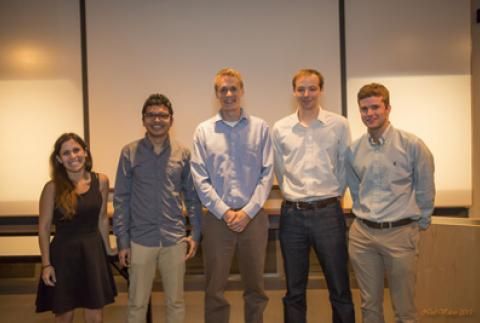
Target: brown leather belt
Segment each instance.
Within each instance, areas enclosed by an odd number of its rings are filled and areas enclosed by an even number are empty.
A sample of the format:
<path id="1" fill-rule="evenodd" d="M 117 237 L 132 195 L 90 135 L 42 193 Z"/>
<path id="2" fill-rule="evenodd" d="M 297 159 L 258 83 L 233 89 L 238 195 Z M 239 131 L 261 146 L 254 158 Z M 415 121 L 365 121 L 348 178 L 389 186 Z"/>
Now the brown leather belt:
<path id="1" fill-rule="evenodd" d="M 410 218 L 406 218 L 399 220 L 391 222 L 375 222 L 364 219 L 358 218 L 357 216 L 357 219 L 366 225 L 372 228 L 377 229 L 388 229 L 401 226 L 407 225 L 415 221 L 416 220 L 414 220 Z"/>
<path id="2" fill-rule="evenodd" d="M 332 198 L 327 198 L 322 200 L 310 201 L 291 201 L 285 200 L 283 201 L 283 205 L 291 207 L 295 207 L 297 209 L 314 209 L 323 208 L 327 206 L 338 202 L 338 197 L 330 197 Z"/>

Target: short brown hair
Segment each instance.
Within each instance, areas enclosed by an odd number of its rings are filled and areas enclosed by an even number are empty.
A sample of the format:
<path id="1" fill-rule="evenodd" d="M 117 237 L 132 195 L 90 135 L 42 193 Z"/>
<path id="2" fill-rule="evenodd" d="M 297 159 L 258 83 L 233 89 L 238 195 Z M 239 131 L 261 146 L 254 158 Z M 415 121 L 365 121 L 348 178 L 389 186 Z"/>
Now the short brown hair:
<path id="1" fill-rule="evenodd" d="M 389 101 L 390 101 L 388 89 L 383 85 L 378 83 L 369 83 L 371 84 L 364 85 L 359 91 L 357 95 L 357 102 L 358 102 L 363 99 L 371 97 L 382 97 L 384 102 L 385 106 L 389 106 L 390 105 Z"/>
<path id="2" fill-rule="evenodd" d="M 235 78 L 239 81 L 241 89 L 243 89 L 244 88 L 243 79 L 239 71 L 236 70 L 232 68 L 226 67 L 228 68 L 223 68 L 216 73 L 214 81 L 214 87 L 216 92 L 218 89 L 218 83 L 221 77 L 228 76 Z"/>
<path id="3" fill-rule="evenodd" d="M 147 108 L 151 106 L 165 106 L 168 110 L 171 116 L 173 116 L 173 110 L 172 105 L 169 99 L 165 95 L 156 93 L 157 94 L 151 94 L 146 100 L 142 108 L 142 117 L 146 112 Z"/>
<path id="4" fill-rule="evenodd" d="M 321 73 L 318 71 L 314 69 L 302 69 L 298 71 L 297 71 L 292 80 L 292 84 L 294 91 L 296 88 L 296 82 L 299 77 L 308 76 L 314 75 L 318 77 L 319 81 L 319 86 L 322 91 L 324 84 L 324 79 Z"/>

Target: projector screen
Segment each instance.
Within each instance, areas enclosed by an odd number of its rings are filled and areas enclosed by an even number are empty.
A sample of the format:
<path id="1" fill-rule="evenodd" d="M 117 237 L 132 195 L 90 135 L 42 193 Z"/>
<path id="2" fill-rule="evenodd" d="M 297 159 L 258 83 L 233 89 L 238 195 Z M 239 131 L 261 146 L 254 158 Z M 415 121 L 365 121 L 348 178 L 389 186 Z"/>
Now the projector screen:
<path id="1" fill-rule="evenodd" d="M 244 107 L 249 113 L 264 118 L 271 126 L 277 120 L 294 111 L 291 81 L 293 74 L 300 68 L 311 67 L 319 69 L 324 75 L 326 80 L 324 105 L 327 109 L 337 112 L 341 112 L 340 91 L 340 74 L 338 16 L 338 4 L 334 1 L 303 0 L 295 1 L 284 0 L 206 1 L 148 1 L 134 3 L 125 0 L 112 2 L 104 1 L 88 1 L 87 9 L 91 140 L 96 169 L 107 173 L 113 183 L 120 151 L 122 146 L 145 135 L 141 120 L 141 107 L 149 94 L 158 92 L 166 95 L 172 100 L 174 111 L 174 136 L 190 149 L 195 127 L 202 121 L 212 116 L 218 109 L 214 95 L 213 80 L 215 73 L 223 67 L 230 66 L 239 70 L 243 75 L 245 83 Z"/>
<path id="2" fill-rule="evenodd" d="M 79 7 L 77 1 L 49 0 L 42 1 L 30 0 L 21 1 L 5 0 L 0 2 L 0 80 L 0 152 L 2 156 L 0 171 L 0 215 L 29 215 L 38 213 L 38 200 L 43 186 L 49 179 L 49 156 L 53 149 L 54 142 L 63 132 L 72 131 L 83 136 L 83 115 L 80 36 Z"/>

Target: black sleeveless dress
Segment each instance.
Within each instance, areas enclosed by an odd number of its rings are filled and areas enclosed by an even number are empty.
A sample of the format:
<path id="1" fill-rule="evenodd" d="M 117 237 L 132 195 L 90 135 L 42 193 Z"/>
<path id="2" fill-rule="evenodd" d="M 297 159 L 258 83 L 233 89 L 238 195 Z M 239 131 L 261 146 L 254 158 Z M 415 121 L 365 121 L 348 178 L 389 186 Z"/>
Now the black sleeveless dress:
<path id="1" fill-rule="evenodd" d="M 97 174 L 92 173 L 92 181 L 88 191 L 78 196 L 78 203 L 76 215 L 70 220 L 63 219 L 62 211 L 58 208 L 54 209 L 53 222 L 56 227 L 56 233 L 50 245 L 50 260 L 55 270 L 56 278 L 56 283 L 54 287 L 46 286 L 40 278 L 36 302 L 36 312 L 50 311 L 59 314 L 78 308 L 98 309 L 109 303 L 113 303 L 116 295 L 116 289 L 113 278 L 110 265 L 108 261 L 103 240 L 98 228 L 99 213 L 101 208 L 102 198 Z"/>

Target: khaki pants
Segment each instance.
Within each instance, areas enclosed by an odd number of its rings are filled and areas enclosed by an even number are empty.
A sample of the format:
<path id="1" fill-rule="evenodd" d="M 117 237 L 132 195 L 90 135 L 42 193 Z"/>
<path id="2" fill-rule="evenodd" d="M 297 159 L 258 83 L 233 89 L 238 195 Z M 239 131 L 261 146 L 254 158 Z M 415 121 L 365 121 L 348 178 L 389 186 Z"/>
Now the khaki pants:
<path id="1" fill-rule="evenodd" d="M 182 242 L 176 245 L 167 247 L 147 247 L 131 242 L 131 262 L 129 270 L 130 283 L 129 287 L 128 306 L 128 323 L 141 323 L 145 322 L 149 299 L 151 292 L 157 266 L 160 272 L 166 301 L 166 323 L 183 323 L 185 316 L 184 291 L 185 260 L 186 248 L 186 244 Z"/>
<path id="2" fill-rule="evenodd" d="M 244 312 L 245 322 L 252 323 L 263 323 L 263 313 L 269 300 L 264 291 L 264 282 L 263 278 L 266 249 L 268 238 L 268 216 L 261 210 L 240 234 L 230 230 L 223 220 L 219 220 L 210 213 L 204 215 L 202 222 L 204 263 L 206 279 L 205 306 L 205 323 L 229 323 L 230 305 L 224 297 L 224 293 L 228 279 L 234 254 L 236 250 L 239 263 L 239 269 L 244 288 Z"/>
<path id="3" fill-rule="evenodd" d="M 396 323 L 417 323 L 417 316 L 415 304 L 415 291 L 418 251 L 419 231 L 417 223 L 388 229 L 379 229 L 371 228 L 356 219 L 349 230 L 349 252 L 351 261 L 361 293 L 362 323 L 384 323 L 383 305 L 384 285 L 384 273 L 387 276 Z"/>

